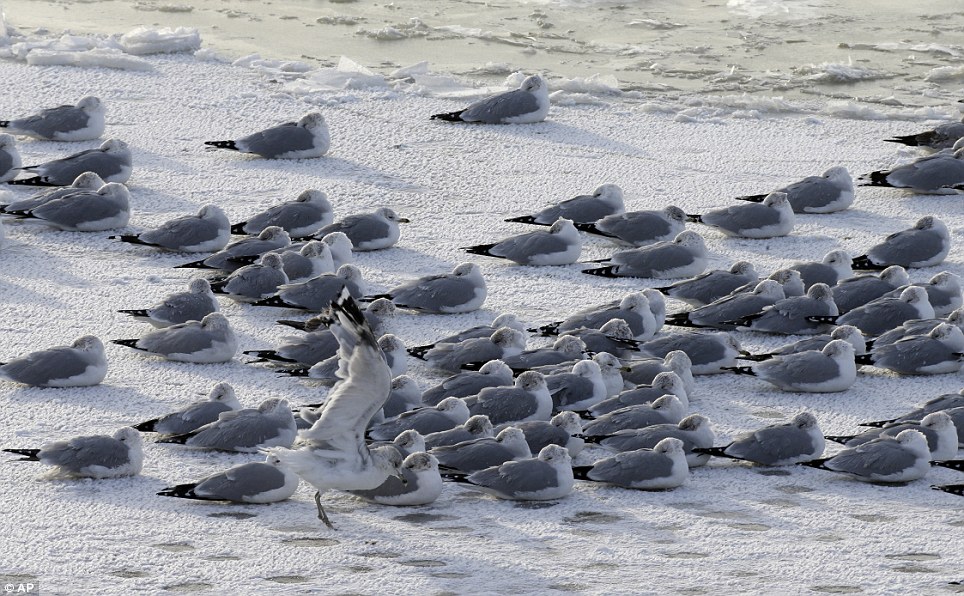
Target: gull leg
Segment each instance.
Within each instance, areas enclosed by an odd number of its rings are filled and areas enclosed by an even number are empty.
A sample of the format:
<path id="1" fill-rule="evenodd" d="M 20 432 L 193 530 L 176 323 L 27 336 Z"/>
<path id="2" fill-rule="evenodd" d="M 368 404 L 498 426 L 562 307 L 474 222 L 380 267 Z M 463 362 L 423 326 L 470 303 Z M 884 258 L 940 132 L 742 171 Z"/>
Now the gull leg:
<path id="1" fill-rule="evenodd" d="M 330 521 L 321 504 L 321 495 L 320 491 L 316 491 L 314 499 L 318 510 L 318 517 L 331 531 L 336 529 Z"/>

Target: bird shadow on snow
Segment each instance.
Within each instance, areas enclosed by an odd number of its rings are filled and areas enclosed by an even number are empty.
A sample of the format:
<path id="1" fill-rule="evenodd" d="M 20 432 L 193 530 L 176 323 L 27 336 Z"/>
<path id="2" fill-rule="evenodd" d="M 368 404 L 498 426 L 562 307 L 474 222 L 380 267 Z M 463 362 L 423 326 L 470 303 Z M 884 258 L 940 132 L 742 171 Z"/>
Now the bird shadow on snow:
<path id="1" fill-rule="evenodd" d="M 645 159 L 657 159 L 651 152 L 642 147 L 615 140 L 611 137 L 588 130 L 580 127 L 557 121 L 548 120 L 542 123 L 519 125 L 503 125 L 498 128 L 500 132 L 519 137 L 528 142 L 536 140 L 574 147 L 593 154 L 605 154 L 612 153 L 628 157 L 633 157 Z"/>
<path id="2" fill-rule="evenodd" d="M 422 192 L 424 189 L 413 183 L 393 175 L 349 159 L 331 156 L 317 158 L 296 160 L 269 160 L 258 158 L 240 160 L 234 165 L 238 170 L 257 173 L 264 178 L 282 178 L 288 175 L 296 174 L 319 177 L 325 179 L 342 179 L 354 182 L 363 182 L 381 189 Z"/>

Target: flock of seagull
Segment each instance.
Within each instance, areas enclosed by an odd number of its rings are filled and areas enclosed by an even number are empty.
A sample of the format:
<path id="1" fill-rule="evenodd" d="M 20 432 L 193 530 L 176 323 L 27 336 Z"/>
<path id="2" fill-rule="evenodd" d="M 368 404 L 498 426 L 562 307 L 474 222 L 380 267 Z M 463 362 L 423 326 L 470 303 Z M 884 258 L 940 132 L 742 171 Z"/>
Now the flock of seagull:
<path id="1" fill-rule="evenodd" d="M 144 464 L 141 433 L 157 433 L 157 442 L 268 456 L 157 494 L 170 497 L 257 503 L 287 500 L 303 479 L 315 488 L 318 517 L 332 528 L 320 495 L 334 488 L 383 505 L 416 505 L 434 502 L 447 480 L 509 500 L 555 500 L 570 494 L 577 479 L 645 490 L 671 489 L 686 482 L 690 469 L 718 456 L 769 466 L 803 464 L 871 482 L 902 483 L 922 478 L 933 464 L 964 471 L 964 460 L 954 459 L 964 440 L 964 392 L 940 396 L 896 420 L 868 422 L 869 430 L 852 436 L 824 436 L 814 415 L 802 411 L 789 422 L 757 429 L 720 446 L 706 416 L 688 413 L 696 375 L 726 373 L 753 376 L 787 392 L 842 392 L 856 383 L 859 366 L 881 367 L 902 375 L 958 373 L 964 363 L 964 301 L 960 277 L 945 270 L 924 283 L 910 283 L 906 269 L 940 265 L 951 250 L 951 238 L 943 221 L 930 214 L 855 257 L 836 249 L 819 262 L 801 262 L 763 277 L 745 260 L 726 270 L 706 271 L 710 259 L 702 236 L 685 225 L 698 224 L 738 238 L 775 238 L 792 232 L 795 214 L 838 212 L 854 201 L 854 182 L 845 167 L 835 167 L 770 193 L 740 197 L 738 205 L 694 215 L 672 205 L 659 210 L 625 211 L 622 190 L 614 183 L 510 221 L 540 226 L 538 230 L 463 249 L 468 253 L 534 266 L 571 265 L 581 258 L 584 233 L 609 238 L 625 248 L 583 270 L 588 275 L 677 281 L 582 310 L 563 320 L 529 329 L 511 313 L 424 346 L 407 346 L 390 331 L 397 310 L 439 314 L 475 312 L 486 301 L 486 282 L 477 263 L 464 262 L 450 272 L 428 276 L 370 295 L 352 253 L 394 247 L 405 219 L 386 207 L 336 220 L 326 193 L 313 189 L 233 225 L 214 203 L 140 233 L 109 236 L 121 242 L 171 252 L 207 255 L 178 267 L 213 272 L 147 308 L 120 311 L 154 327 L 140 337 L 111 342 L 170 360 L 201 363 L 226 362 L 238 356 L 238 338 L 218 305 L 217 295 L 259 307 L 311 313 L 311 319 L 278 321 L 304 333 L 271 350 L 244 351 L 258 362 L 330 387 L 323 401 L 295 408 L 280 397 L 243 409 L 229 383 L 217 383 L 207 400 L 115 432 L 5 451 L 54 467 L 50 476 L 104 478 L 138 474 Z M 98 98 L 89 97 L 0 125 L 0 182 L 46 188 L 0 208 L 2 215 L 70 231 L 97 232 L 124 228 L 129 224 L 132 152 L 120 139 L 107 139 L 100 147 L 24 168 L 12 135 L 59 141 L 100 139 L 105 130 L 105 107 Z M 964 123 L 889 140 L 936 151 L 911 163 L 859 179 L 865 184 L 940 193 L 964 190 Z M 0 364 L 0 378 L 36 387 L 79 387 L 100 384 L 109 366 L 101 339 L 87 335 L 71 344 L 33 352 Z M 331 145 L 325 117 L 314 111 L 295 121 L 232 140 L 206 141 L 207 145 L 273 160 L 323 157 Z M 518 88 L 432 119 L 485 124 L 523 124 L 545 120 L 549 106 L 547 84 L 533 75 Z M 731 330 L 806 337 L 765 354 L 751 354 L 742 349 Z M 424 391 L 406 372 L 409 356 L 451 376 Z M 587 465 L 572 466 L 588 442 L 616 453 Z M 526 349 L 528 333 L 557 338 L 548 348 Z M 826 439 L 846 445 L 838 454 L 823 458 Z M 691 309 L 667 315 L 666 299 L 685 303 Z M 964 497 L 964 484 L 935 487 Z"/>

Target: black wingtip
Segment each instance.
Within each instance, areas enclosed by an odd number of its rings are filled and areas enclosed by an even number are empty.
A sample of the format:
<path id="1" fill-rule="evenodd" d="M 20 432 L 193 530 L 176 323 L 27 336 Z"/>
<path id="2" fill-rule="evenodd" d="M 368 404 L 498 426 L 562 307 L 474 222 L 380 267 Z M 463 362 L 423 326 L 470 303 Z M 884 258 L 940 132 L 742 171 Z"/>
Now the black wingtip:
<path id="1" fill-rule="evenodd" d="M 284 320 L 277 320 L 276 323 L 280 325 L 289 327 L 297 330 L 304 331 L 309 331 L 308 327 L 308 323 L 306 321 Z"/>
<path id="2" fill-rule="evenodd" d="M 113 339 L 109 342 L 119 345 L 135 349 L 139 349 L 136 344 L 140 340 L 135 338 L 136 339 Z"/>
<path id="3" fill-rule="evenodd" d="M 175 266 L 173 268 L 184 268 L 207 269 L 216 269 L 208 265 L 202 260 L 195 261 Z"/>
<path id="4" fill-rule="evenodd" d="M 703 223 L 702 216 L 701 214 L 685 214 L 685 218 L 687 222 L 694 223 Z"/>
<path id="5" fill-rule="evenodd" d="M 140 423 L 133 426 L 133 428 L 141 432 L 155 432 L 156 424 L 160 420 L 156 418 L 154 419 L 148 420 Z"/>
<path id="6" fill-rule="evenodd" d="M 888 170 L 882 170 L 880 171 L 874 171 L 860 178 L 862 181 L 861 186 L 869 186 L 890 187 L 894 186 L 886 179 L 892 172 Z"/>
<path id="7" fill-rule="evenodd" d="M 874 365 L 875 360 L 873 354 L 864 354 L 860 355 L 855 355 L 855 362 L 858 366 L 861 365 L 866 365 L 870 366 Z"/>
<path id="8" fill-rule="evenodd" d="M 440 475 L 443 480 L 464 483 L 468 483 L 468 478 L 469 474 L 461 472 L 453 471 L 444 471 L 440 470 Z"/>
<path id="9" fill-rule="evenodd" d="M 964 496 L 964 484 L 953 484 L 951 485 L 932 485 L 931 488 L 937 490 L 960 496 Z M 960 585 L 960 582 L 950 582 L 955 585 Z"/>
<path id="10" fill-rule="evenodd" d="M 573 478 L 577 480 L 590 481 L 595 481 L 588 477 L 588 473 L 593 469 L 593 465 L 583 465 L 581 466 L 572 466 Z"/>
<path id="11" fill-rule="evenodd" d="M 906 136 L 897 136 L 893 138 L 889 139 L 883 139 L 884 142 L 889 142 L 902 144 L 910 146 L 918 146 L 919 144 L 916 135 L 910 135 Z"/>
<path id="12" fill-rule="evenodd" d="M 721 367 L 721 371 L 722 370 L 733 372 L 739 375 L 757 376 L 751 367 L 747 366 L 736 366 L 734 367 Z"/>
<path id="13" fill-rule="evenodd" d="M 858 423 L 858 426 L 867 427 L 878 428 L 882 428 L 888 425 L 898 421 L 897 419 L 890 419 L 892 420 L 887 420 L 873 421 Z"/>
<path id="14" fill-rule="evenodd" d="M 837 443 L 841 444 L 845 444 L 857 436 L 855 435 L 843 436 L 829 435 L 825 435 L 825 439 Z"/>
<path id="15" fill-rule="evenodd" d="M 602 441 L 610 437 L 610 435 L 586 435 L 581 433 L 573 435 L 576 438 L 582 439 L 585 443 L 594 444 L 601 444 Z"/>
<path id="16" fill-rule="evenodd" d="M 767 195 L 763 194 L 756 195 L 749 195 L 739 196 L 735 197 L 736 200 L 752 202 L 758 203 L 763 201 Z"/>
<path id="17" fill-rule="evenodd" d="M 538 333 L 542 336 L 554 336 L 559 334 L 559 328 L 562 322 L 555 322 L 535 328 L 531 328 L 527 329 L 528 332 L 533 333 Z"/>
<path id="18" fill-rule="evenodd" d="M 877 271 L 885 269 L 887 265 L 879 265 L 872 262 L 867 255 L 860 255 L 852 259 L 852 269 L 857 270 L 872 270 Z"/>
<path id="19" fill-rule="evenodd" d="M 155 494 L 159 496 L 181 498 L 199 500 L 209 500 L 197 495 L 194 491 L 198 483 L 188 483 L 165 488 Z"/>
<path id="20" fill-rule="evenodd" d="M 483 362 L 469 362 L 461 365 L 460 369 L 467 371 L 471 371 L 476 372 L 480 370 L 485 363 Z"/>
<path id="21" fill-rule="evenodd" d="M 931 461 L 931 466 L 942 467 L 958 471 L 964 472 L 964 459 L 955 459 L 953 460 L 939 460 Z"/>
<path id="22" fill-rule="evenodd" d="M 431 120 L 440 120 L 450 122 L 463 122 L 461 116 L 464 112 L 464 110 L 460 110 L 455 112 L 432 114 L 430 117 Z"/>
<path id="23" fill-rule="evenodd" d="M 487 256 L 497 257 L 497 255 L 492 255 L 489 251 L 497 244 L 494 243 L 490 244 L 485 244 L 466 247 L 461 247 L 461 249 L 466 251 L 467 253 L 480 255 Z"/>
<path id="24" fill-rule="evenodd" d="M 135 317 L 147 317 L 150 315 L 146 309 L 132 309 L 130 310 L 117 310 L 118 313 L 126 314 Z"/>
<path id="25" fill-rule="evenodd" d="M 725 450 L 730 446 L 726 446 L 719 446 L 704 448 L 696 447 L 692 449 L 692 452 L 717 457 L 732 459 L 742 459 L 726 453 Z"/>
<path id="26" fill-rule="evenodd" d="M 2 449 L 3 452 L 5 452 L 23 456 L 25 456 L 20 459 L 14 461 L 39 461 L 38 455 L 41 449 Z"/>
<path id="27" fill-rule="evenodd" d="M 4 120 L 0 120 L 0 128 L 5 128 L 9 127 L 9 125 L 10 121 Z"/>
<path id="28" fill-rule="evenodd" d="M 689 312 L 684 312 L 680 313 L 675 313 L 665 318 L 664 324 L 673 326 L 697 328 L 702 327 L 688 318 L 689 316 Z"/>
<path id="29" fill-rule="evenodd" d="M 736 357 L 737 360 L 743 360 L 755 362 L 762 362 L 773 358 L 772 354 L 742 354 Z"/>
<path id="30" fill-rule="evenodd" d="M 580 271 L 584 274 L 609 278 L 614 278 L 621 277 L 617 274 L 618 270 L 618 266 L 606 266 L 606 267 L 587 269 Z"/>
<path id="31" fill-rule="evenodd" d="M 58 186 L 47 181 L 44 177 L 39 176 L 35 176 L 31 178 L 17 179 L 8 181 L 7 184 L 14 185 L 39 186 L 49 187 L 50 186 Z"/>
<path id="32" fill-rule="evenodd" d="M 813 468 L 818 469 L 833 471 L 833 470 L 825 465 L 825 462 L 831 458 L 821 458 L 803 462 L 799 462 L 795 465 L 799 465 Z"/>
<path id="33" fill-rule="evenodd" d="M 221 149 L 238 150 L 238 149 L 234 140 L 222 140 L 218 141 L 204 141 L 204 144 L 210 146 Z"/>
<path id="34" fill-rule="evenodd" d="M 248 222 L 244 221 L 231 225 L 230 230 L 231 234 L 240 235 L 245 235 L 248 233 L 244 229 Z"/>
<path id="35" fill-rule="evenodd" d="M 274 350 L 249 350 L 241 352 L 242 354 L 255 357 L 260 359 L 253 362 L 273 361 L 286 363 L 297 364 L 297 360 L 292 359 L 281 356 Z"/>
<path id="36" fill-rule="evenodd" d="M 107 237 L 110 239 L 116 239 L 126 243 L 151 246 L 151 244 L 140 239 L 139 235 L 115 235 Z"/>
<path id="37" fill-rule="evenodd" d="M 289 303 L 279 296 L 272 296 L 257 301 L 253 303 L 253 306 L 268 306 L 288 308 L 304 310 L 303 307 Z"/>
<path id="38" fill-rule="evenodd" d="M 160 438 L 155 441 L 158 443 L 181 444 L 185 444 L 188 439 L 195 435 L 192 433 L 185 433 L 187 434 L 173 435 L 167 436 Z"/>
<path id="39" fill-rule="evenodd" d="M 300 377 L 304 378 L 309 376 L 309 368 L 303 367 L 301 368 L 291 368 L 279 369 L 277 372 L 278 375 L 282 375 L 296 377 Z"/>
<path id="40" fill-rule="evenodd" d="M 836 323 L 839 317 L 838 315 L 815 315 L 804 317 L 808 322 L 820 324 L 828 324 L 832 325 Z"/>
<path id="41" fill-rule="evenodd" d="M 505 222 L 516 223 L 521 223 L 526 224 L 546 226 L 550 224 L 545 224 L 537 221 L 535 216 L 529 215 L 525 215 L 527 216 L 522 216 L 504 219 Z"/>
<path id="42" fill-rule="evenodd" d="M 425 360 L 426 353 L 434 347 L 434 345 L 424 345 L 422 346 L 417 346 L 407 349 L 408 354 L 418 359 Z"/>

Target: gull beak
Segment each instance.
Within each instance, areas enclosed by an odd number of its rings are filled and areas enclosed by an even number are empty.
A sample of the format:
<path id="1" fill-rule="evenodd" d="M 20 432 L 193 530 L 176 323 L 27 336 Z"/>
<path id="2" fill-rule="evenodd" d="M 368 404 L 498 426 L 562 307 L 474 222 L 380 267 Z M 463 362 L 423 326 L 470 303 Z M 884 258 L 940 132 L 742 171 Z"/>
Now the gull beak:
<path id="1" fill-rule="evenodd" d="M 399 218 L 397 219 L 398 223 L 410 223 L 410 220 L 406 218 Z"/>

